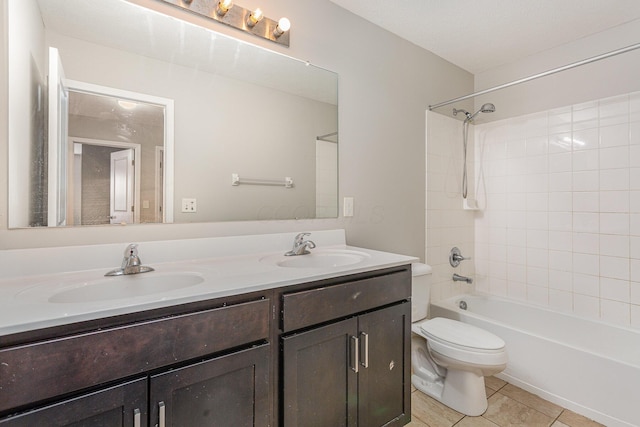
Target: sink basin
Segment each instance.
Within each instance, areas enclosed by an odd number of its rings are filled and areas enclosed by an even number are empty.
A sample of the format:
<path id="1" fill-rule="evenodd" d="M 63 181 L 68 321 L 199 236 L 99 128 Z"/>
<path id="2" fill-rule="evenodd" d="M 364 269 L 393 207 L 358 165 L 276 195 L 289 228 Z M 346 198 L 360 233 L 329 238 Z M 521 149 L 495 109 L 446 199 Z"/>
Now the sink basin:
<path id="1" fill-rule="evenodd" d="M 90 281 L 85 281 L 62 287 L 49 297 L 48 301 L 54 303 L 76 303 L 100 301 L 136 297 L 164 293 L 197 285 L 203 282 L 204 278 L 196 273 L 182 273 L 166 274 L 147 273 L 143 274 L 111 277 Z"/>
<path id="2" fill-rule="evenodd" d="M 264 262 L 271 262 L 281 267 L 298 268 L 328 268 L 352 265 L 362 262 L 370 256 L 366 253 L 357 251 L 336 249 L 337 250 L 316 250 L 307 255 L 291 256 L 287 256 L 279 255 L 262 258 Z"/>

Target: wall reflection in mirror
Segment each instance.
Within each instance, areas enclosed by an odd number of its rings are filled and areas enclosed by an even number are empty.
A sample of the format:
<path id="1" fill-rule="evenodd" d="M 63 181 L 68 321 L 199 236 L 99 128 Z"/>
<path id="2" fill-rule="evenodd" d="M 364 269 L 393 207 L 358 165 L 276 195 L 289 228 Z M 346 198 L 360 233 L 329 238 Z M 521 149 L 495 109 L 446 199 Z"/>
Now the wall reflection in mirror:
<path id="1" fill-rule="evenodd" d="M 9 227 L 65 226 L 170 222 L 197 222 L 337 217 L 337 74 L 295 59 L 218 34 L 212 30 L 168 16 L 124 0 L 89 2 L 82 0 L 8 0 L 9 90 Z M 291 188 L 269 185 L 232 185 L 233 174 L 257 180 L 280 180 L 290 176 L 295 184 Z M 185 199 L 197 201 L 195 209 L 182 206 Z"/>

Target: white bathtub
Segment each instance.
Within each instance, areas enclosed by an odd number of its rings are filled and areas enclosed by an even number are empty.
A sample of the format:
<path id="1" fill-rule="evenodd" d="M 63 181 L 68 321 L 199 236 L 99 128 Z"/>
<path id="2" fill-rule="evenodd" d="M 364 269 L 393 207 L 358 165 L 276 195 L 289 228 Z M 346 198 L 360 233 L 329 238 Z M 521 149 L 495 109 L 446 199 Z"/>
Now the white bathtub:
<path id="1" fill-rule="evenodd" d="M 431 304 L 430 317 L 445 317 L 463 321 L 485 329 L 499 336 L 506 342 L 509 359 L 506 370 L 497 376 L 545 399 L 611 427 L 622 426 L 640 426 L 640 331 L 624 328 L 491 296 L 477 295 L 465 295 Z M 467 303 L 467 310 L 461 310 L 458 305 L 462 299 Z"/>

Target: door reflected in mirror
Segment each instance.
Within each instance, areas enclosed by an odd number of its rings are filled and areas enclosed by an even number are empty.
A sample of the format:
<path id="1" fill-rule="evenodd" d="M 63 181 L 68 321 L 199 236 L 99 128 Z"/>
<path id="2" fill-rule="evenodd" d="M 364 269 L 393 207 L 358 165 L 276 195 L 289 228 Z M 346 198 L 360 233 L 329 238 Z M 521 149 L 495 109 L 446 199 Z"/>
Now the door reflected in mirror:
<path id="1" fill-rule="evenodd" d="M 158 222 L 197 222 L 337 217 L 337 199 L 337 74 L 292 58 L 224 36 L 203 27 L 179 19 L 185 12 L 176 10 L 173 18 L 124 0 L 89 2 L 82 0 L 8 0 L 9 91 L 9 227 L 66 226 Z M 294 185 L 290 187 L 266 185 L 232 185 L 232 175 L 267 181 L 292 178 Z M 50 72 L 49 47 L 57 48 L 64 73 L 57 77 Z M 52 113 L 52 102 L 58 105 L 62 95 L 68 95 L 68 103 Z M 197 209 L 182 209 L 183 199 L 196 200 Z M 143 110 L 154 116 L 139 116 Z"/>

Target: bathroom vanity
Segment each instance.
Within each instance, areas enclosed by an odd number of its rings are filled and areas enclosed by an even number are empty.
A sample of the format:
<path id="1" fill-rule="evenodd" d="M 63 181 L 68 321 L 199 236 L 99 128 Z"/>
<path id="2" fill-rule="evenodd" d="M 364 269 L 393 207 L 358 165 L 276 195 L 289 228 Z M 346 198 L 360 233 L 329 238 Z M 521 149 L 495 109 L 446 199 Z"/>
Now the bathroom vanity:
<path id="1" fill-rule="evenodd" d="M 277 263 L 290 262 L 278 253 L 236 256 L 225 259 L 213 258 L 186 265 L 203 276 L 202 284 L 164 293 L 133 297 L 140 303 L 116 309 L 119 299 L 83 304 L 113 306 L 111 311 L 73 313 L 73 303 L 61 303 L 70 322 L 51 317 L 49 323 L 39 320 L 37 329 L 28 324 L 0 328 L 0 399 L 0 425 L 10 427 L 41 425 L 72 426 L 194 426 L 201 425 L 246 426 L 383 426 L 400 426 L 410 421 L 410 326 L 411 262 L 413 258 L 339 245 L 299 263 L 324 263 L 331 256 L 363 254 L 361 261 L 342 266 L 282 266 Z M 39 279 L 28 278 L 29 285 L 23 287 L 15 304 L 31 307 L 23 301 Z M 165 270 L 186 268 L 184 263 L 167 266 L 154 264 L 160 275 Z M 15 279 L 5 286 L 14 290 L 20 280 Z M 51 298 L 70 290 L 66 287 Z M 234 284 L 225 289 L 221 282 Z"/>

